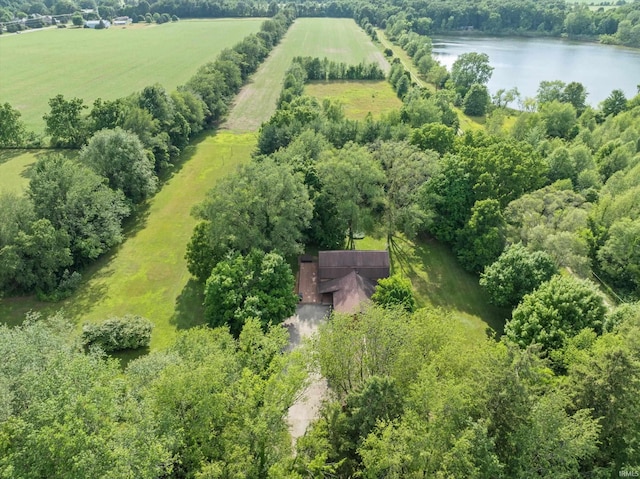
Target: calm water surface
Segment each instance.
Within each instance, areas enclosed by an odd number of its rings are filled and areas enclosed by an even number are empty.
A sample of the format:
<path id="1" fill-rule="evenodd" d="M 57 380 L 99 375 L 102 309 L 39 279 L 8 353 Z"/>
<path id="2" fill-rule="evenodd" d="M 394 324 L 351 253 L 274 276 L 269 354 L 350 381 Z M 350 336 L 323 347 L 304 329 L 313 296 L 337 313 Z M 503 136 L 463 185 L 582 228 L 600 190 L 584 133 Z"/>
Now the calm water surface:
<path id="1" fill-rule="evenodd" d="M 595 106 L 609 95 L 613 89 L 621 89 L 628 98 L 634 96 L 640 83 L 640 50 L 631 49 L 607 45 L 573 42 L 561 39 L 537 38 L 505 38 L 458 36 L 433 38 L 434 56 L 449 69 L 460 54 L 471 52 L 487 53 L 494 71 L 488 86 L 492 94 L 499 89 L 517 87 L 522 98 L 535 96 L 540 82 L 546 80 L 561 80 L 567 83 L 574 81 L 581 82 L 588 91 L 587 102 Z"/>

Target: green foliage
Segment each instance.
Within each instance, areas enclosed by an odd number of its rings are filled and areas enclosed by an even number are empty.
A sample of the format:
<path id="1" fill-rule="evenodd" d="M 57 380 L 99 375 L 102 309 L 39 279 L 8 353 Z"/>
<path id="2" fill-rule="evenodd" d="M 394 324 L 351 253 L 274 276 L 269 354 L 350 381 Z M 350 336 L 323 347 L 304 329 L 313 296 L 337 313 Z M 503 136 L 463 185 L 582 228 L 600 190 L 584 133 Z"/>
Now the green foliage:
<path id="1" fill-rule="evenodd" d="M 540 251 L 531 252 L 520 243 L 508 247 L 495 262 L 485 268 L 480 278 L 480 285 L 488 292 L 491 303 L 501 306 L 515 307 L 525 295 L 531 293 L 543 283 L 550 280 L 552 276 L 558 273 L 558 269 L 553 260 L 547 253 Z"/>
<path id="2" fill-rule="evenodd" d="M 502 252 L 505 245 L 505 236 L 506 224 L 502 214 L 499 202 L 493 199 L 478 200 L 472 208 L 470 219 L 459 232 L 455 249 L 459 259 L 464 268 L 470 271 L 479 272 L 497 259 Z"/>
<path id="3" fill-rule="evenodd" d="M 608 234 L 608 238 L 598 253 L 599 265 L 615 285 L 626 291 L 640 293 L 640 218 L 633 220 L 629 218 L 623 218 L 611 225 Z"/>
<path id="4" fill-rule="evenodd" d="M 134 204 L 139 203 L 153 194 L 157 186 L 157 180 L 152 163 L 144 150 L 143 145 L 135 134 L 117 128 L 113 130 L 102 130 L 94 135 L 80 153 L 79 161 L 87 165 L 98 174 L 107 178 L 111 189 L 122 191 L 127 199 Z"/>
<path id="5" fill-rule="evenodd" d="M 74 98 L 67 100 L 60 94 L 49 100 L 50 112 L 43 117 L 46 123 L 45 133 L 51 136 L 51 143 L 53 147 L 64 148 L 80 148 L 87 140 L 88 132 L 85 118 L 82 115 L 82 111 L 87 108 L 82 99 Z"/>
<path id="6" fill-rule="evenodd" d="M 466 96 L 473 84 L 486 85 L 492 75 L 494 68 L 490 66 L 488 54 L 472 52 L 460 55 L 454 63 L 451 69 L 451 78 L 456 90 L 462 97 Z"/>
<path id="7" fill-rule="evenodd" d="M 526 347 L 533 344 L 539 345 L 545 353 L 561 349 L 569 339 L 579 333 L 583 328 L 589 328 L 598 333 L 602 332 L 606 309 L 601 295 L 592 283 L 584 280 L 579 280 L 569 276 L 565 277 L 557 275 L 530 294 L 524 296 L 523 300 L 513 312 L 512 319 L 507 323 L 505 330 L 507 337 L 522 347 Z"/>
<path id="8" fill-rule="evenodd" d="M 601 106 L 602 112 L 604 116 L 615 116 L 622 112 L 626 110 L 627 106 L 627 100 L 623 92 L 618 89 L 614 89 L 611 93 L 602 103 Z"/>
<path id="9" fill-rule="evenodd" d="M 47 219 L 56 231 L 64 232 L 70 240 L 70 248 L 75 264 L 82 264 L 99 256 L 115 245 L 122 241 L 122 219 L 130 213 L 122 194 L 109 189 L 102 178 L 91 170 L 61 156 L 43 157 L 36 163 L 29 186 L 28 195 L 33 202 L 36 215 L 40 218 Z"/>
<path id="10" fill-rule="evenodd" d="M 295 280 L 289 266 L 280 255 L 273 253 L 265 253 L 254 249 L 245 256 L 237 254 L 228 256 L 225 260 L 218 262 L 211 272 L 205 287 L 205 312 L 207 321 L 214 327 L 227 325 L 235 336 L 239 335 L 244 324 L 251 318 L 257 318 L 264 330 L 271 325 L 277 325 L 295 312 L 298 299 L 293 292 Z"/>
<path id="11" fill-rule="evenodd" d="M 21 115 L 19 111 L 11 107 L 10 103 L 0 104 L 0 148 L 17 147 L 23 146 L 25 140 L 26 134 L 25 126 L 20 119 Z"/>
<path id="12" fill-rule="evenodd" d="M 121 317 L 113 317 L 101 323 L 87 323 L 83 325 L 82 332 L 82 341 L 85 347 L 90 348 L 96 346 L 106 352 L 110 352 L 128 349 L 135 349 L 148 347 L 151 339 L 151 334 L 153 327 L 153 323 L 147 319 L 140 316 L 128 315 Z"/>
<path id="13" fill-rule="evenodd" d="M 374 293 L 371 298 L 374 303 L 380 306 L 387 307 L 399 307 L 409 312 L 413 312 L 416 308 L 416 303 L 413 291 L 412 285 L 409 279 L 396 275 L 386 278 L 379 279 Z"/>
<path id="14" fill-rule="evenodd" d="M 382 221 L 389 243 L 393 243 L 393 237 L 399 232 L 410 238 L 415 238 L 418 233 L 423 231 L 426 217 L 419 205 L 420 194 L 419 196 L 420 187 L 439 170 L 438 157 L 434 152 L 422 152 L 405 142 L 386 142 L 378 144 L 373 156 L 379 160 L 386 176 L 386 182 L 384 188 L 386 199 L 382 216 Z"/>
<path id="15" fill-rule="evenodd" d="M 245 254 L 255 247 L 267 251 L 276 251 L 286 256 L 301 253 L 303 233 L 308 226 L 312 215 L 312 206 L 301 175 L 293 172 L 291 166 L 275 164 L 271 159 L 259 163 L 255 162 L 240 168 L 235 174 L 225 177 L 210 191 L 206 200 L 197 210 L 197 215 L 208 222 L 209 249 L 232 249 Z M 195 247 L 199 242 L 191 242 Z"/>
<path id="16" fill-rule="evenodd" d="M 412 130 L 410 140 L 411 144 L 418 146 L 422 150 L 432 149 L 442 155 L 453 150 L 455 136 L 455 132 L 453 129 L 441 124 L 433 123 L 423 125 L 419 128 Z"/>
<path id="17" fill-rule="evenodd" d="M 486 86 L 475 83 L 470 86 L 463 100 L 463 110 L 465 114 L 472 116 L 484 116 L 489 105 L 490 99 L 488 90 Z"/>
<path id="18" fill-rule="evenodd" d="M 373 229 L 375 219 L 382 206 L 383 198 L 383 185 L 385 178 L 381 168 L 366 149 L 353 144 L 348 144 L 343 149 L 335 151 L 327 151 L 318 163 L 318 173 L 323 189 L 335 202 L 337 215 L 347 226 L 350 243 L 349 247 L 353 247 L 353 233 L 363 231 L 367 232 Z"/>
<path id="19" fill-rule="evenodd" d="M 551 137 L 556 137 L 568 139 L 575 135 L 574 129 L 576 124 L 576 111 L 572 104 L 564 103 L 555 100 L 551 102 L 540 105 L 540 115 L 545 124 L 547 135 Z"/>

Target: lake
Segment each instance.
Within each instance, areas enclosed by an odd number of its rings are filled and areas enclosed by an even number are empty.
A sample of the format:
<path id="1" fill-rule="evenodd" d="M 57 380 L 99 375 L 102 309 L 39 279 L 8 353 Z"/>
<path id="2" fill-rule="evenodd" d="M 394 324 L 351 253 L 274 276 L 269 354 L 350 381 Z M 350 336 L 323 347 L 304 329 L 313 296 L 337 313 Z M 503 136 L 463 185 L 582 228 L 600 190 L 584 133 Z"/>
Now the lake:
<path id="1" fill-rule="evenodd" d="M 581 82 L 588 91 L 587 102 L 595 107 L 615 89 L 623 90 L 628 98 L 635 96 L 640 79 L 640 50 L 592 43 L 582 43 L 552 38 L 519 38 L 464 36 L 463 35 L 432 38 L 434 56 L 449 69 L 460 54 L 471 52 L 486 53 L 494 70 L 492 77 L 488 84 L 489 90 L 493 93 L 501 88 L 508 89 L 517 87 L 523 99 L 535 96 L 540 82 L 547 80 L 560 80 L 566 83 L 573 81 Z"/>

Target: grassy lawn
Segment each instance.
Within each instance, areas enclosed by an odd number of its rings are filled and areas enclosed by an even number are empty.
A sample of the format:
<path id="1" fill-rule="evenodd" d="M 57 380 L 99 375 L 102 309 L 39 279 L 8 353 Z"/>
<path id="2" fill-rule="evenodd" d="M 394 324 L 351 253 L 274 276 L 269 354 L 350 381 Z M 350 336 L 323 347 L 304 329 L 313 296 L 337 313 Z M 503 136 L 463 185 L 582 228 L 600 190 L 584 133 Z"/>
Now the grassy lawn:
<path id="1" fill-rule="evenodd" d="M 29 171 L 36 161 L 39 154 L 42 154 L 38 151 L 20 150 L 0 150 L 0 193 L 7 192 L 22 194 L 28 186 L 29 180 Z"/>
<path id="2" fill-rule="evenodd" d="M 387 81 L 335 81 L 333 82 L 313 82 L 305 85 L 305 93 L 322 101 L 326 98 L 337 99 L 343 103 L 346 117 L 358 120 L 364 119 L 369 112 L 377 119 L 384 113 L 401 108 L 402 104 Z"/>
<path id="3" fill-rule="evenodd" d="M 268 120 L 274 112 L 286 71 L 295 56 L 327 57 L 331 60 L 345 62 L 349 64 L 358 63 L 364 60 L 371 62 L 376 61 L 386 70 L 389 66 L 382 54 L 360 27 L 351 19 L 315 18 L 300 18 L 292 25 L 280 44 L 260 68 L 254 77 L 252 82 L 243 88 L 226 123 L 226 128 L 238 132 L 256 131 L 262 123 Z"/>
<path id="4" fill-rule="evenodd" d="M 161 83 L 169 92 L 190 78 L 201 65 L 216 58 L 220 51 L 235 44 L 252 32 L 257 32 L 264 19 L 223 19 L 200 21 L 183 21 L 158 25 L 137 25 L 99 30 L 70 28 L 64 29 L 49 29 L 21 35 L 0 35 L 0 98 L 20 111 L 28 128 L 40 132 L 45 128 L 42 116 L 49 110 L 48 100 L 58 94 L 83 99 L 89 107 L 96 98 L 111 99 L 126 96 L 151 84 Z"/>
<path id="5" fill-rule="evenodd" d="M 6 323 L 17 324 L 22 321 L 26 312 L 32 310 L 49 313 L 62 308 L 66 317 L 79 324 L 86 321 L 97 321 L 129 313 L 145 316 L 155 323 L 151 345 L 152 349 L 162 348 L 171 342 L 177 331 L 202 322 L 200 289 L 187 271 L 184 253 L 196 221 L 190 214 L 191 208 L 204 199 L 206 193 L 215 183 L 217 179 L 235 170 L 236 166 L 248 160 L 256 142 L 255 135 L 248 134 L 240 135 L 223 132 L 194 142 L 187 150 L 178 171 L 168 181 L 128 229 L 126 242 L 95 264 L 84 274 L 85 280 L 75 295 L 59 304 L 40 303 L 33 298 L 0 299 L 0 317 Z"/>
<path id="6" fill-rule="evenodd" d="M 435 240 L 425 238 L 414 241 L 398 238 L 391 248 L 392 272 L 401 274 L 410 278 L 415 292 L 418 305 L 422 307 L 429 305 L 442 308 L 450 312 L 458 320 L 469 327 L 470 338 L 485 338 L 488 326 L 499 335 L 503 333 L 504 320 L 510 316 L 510 311 L 491 306 L 487 301 L 486 295 L 478 283 L 478 278 L 463 269 L 449 248 Z M 367 237 L 362 240 L 356 240 L 356 249 L 386 249 L 386 240 Z"/>

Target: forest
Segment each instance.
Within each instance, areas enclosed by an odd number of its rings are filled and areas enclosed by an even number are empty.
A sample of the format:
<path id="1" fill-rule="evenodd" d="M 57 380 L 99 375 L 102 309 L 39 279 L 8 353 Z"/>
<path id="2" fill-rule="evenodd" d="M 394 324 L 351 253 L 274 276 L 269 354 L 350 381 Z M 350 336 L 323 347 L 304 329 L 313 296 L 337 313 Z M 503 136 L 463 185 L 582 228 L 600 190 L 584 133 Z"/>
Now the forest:
<path id="1" fill-rule="evenodd" d="M 638 2 L 598 12 L 557 2 L 484 2 L 480 5 L 454 1 L 435 4 L 300 3 L 284 7 L 247 2 L 192 5 L 164 2 L 123 6 L 185 17 L 270 15 L 257 32 L 219 55 L 173 92 L 157 84 L 115 100 L 97 100 L 89 107 L 80 98 L 51 97 L 44 138 L 26 130 L 16 107 L 0 104 L 0 148 L 47 146 L 57 151 L 36 161 L 25 195 L 0 193 L 0 290 L 8 297 L 32 294 L 52 303 L 73 295 L 85 272 L 123 241 L 126 221 L 135 221 L 199 133 L 216 128 L 232 108 L 234 98 L 282 40 L 297 16 L 351 16 L 374 41 L 381 32 L 411 60 L 410 70 L 391 50 L 385 52 L 391 68 L 386 75 L 378 63 L 351 64 L 307 56 L 295 56 L 286 73 L 274 114 L 260 128 L 252 158 L 219 180 L 193 212 L 198 221 L 184 257 L 202 298 L 205 325 L 181 330 L 168 348 L 148 351 L 154 322 L 132 314 L 82 326 L 82 331 L 64 315 L 32 313 L 19 326 L 0 325 L 0 478 L 309 478 L 528 477 L 604 478 L 640 475 L 640 92 L 630 99 L 616 89 L 596 108 L 586 105 L 587 90 L 578 82 L 542 81 L 535 98 L 522 99 L 516 90 L 489 93 L 486 85 L 493 71 L 485 54 L 462 54 L 449 72 L 431 56 L 431 32 L 471 27 L 494 34 L 605 35 L 601 40 L 631 45 L 623 31 L 640 33 Z M 355 315 L 333 314 L 310 341 L 290 353 L 284 320 L 296 312 L 292 263 L 304 251 L 352 248 L 361 235 L 382 240 L 401 265 L 402 245 L 408 241 L 438 240 L 476 278 L 491 303 L 507 312 L 504 328 L 478 339 L 444 307 L 423 306 L 401 268 L 378 286 L 372 302 Z M 349 119 L 341 102 L 306 95 L 308 81 L 387 80 L 403 105 L 376 118 Z M 285 417 L 308 383 L 310 372 L 326 378 L 331 392 L 307 432 L 293 443 Z M 484 118 L 484 129 L 462 131 L 463 117 Z M 143 349 L 141 357 L 120 363 L 113 351 Z M 4 1 L 0 15 L 12 16 L 26 5 Z M 589 17 L 589 28 L 571 30 L 582 14 Z M 41 6 L 54 10 L 67 0 Z"/>

